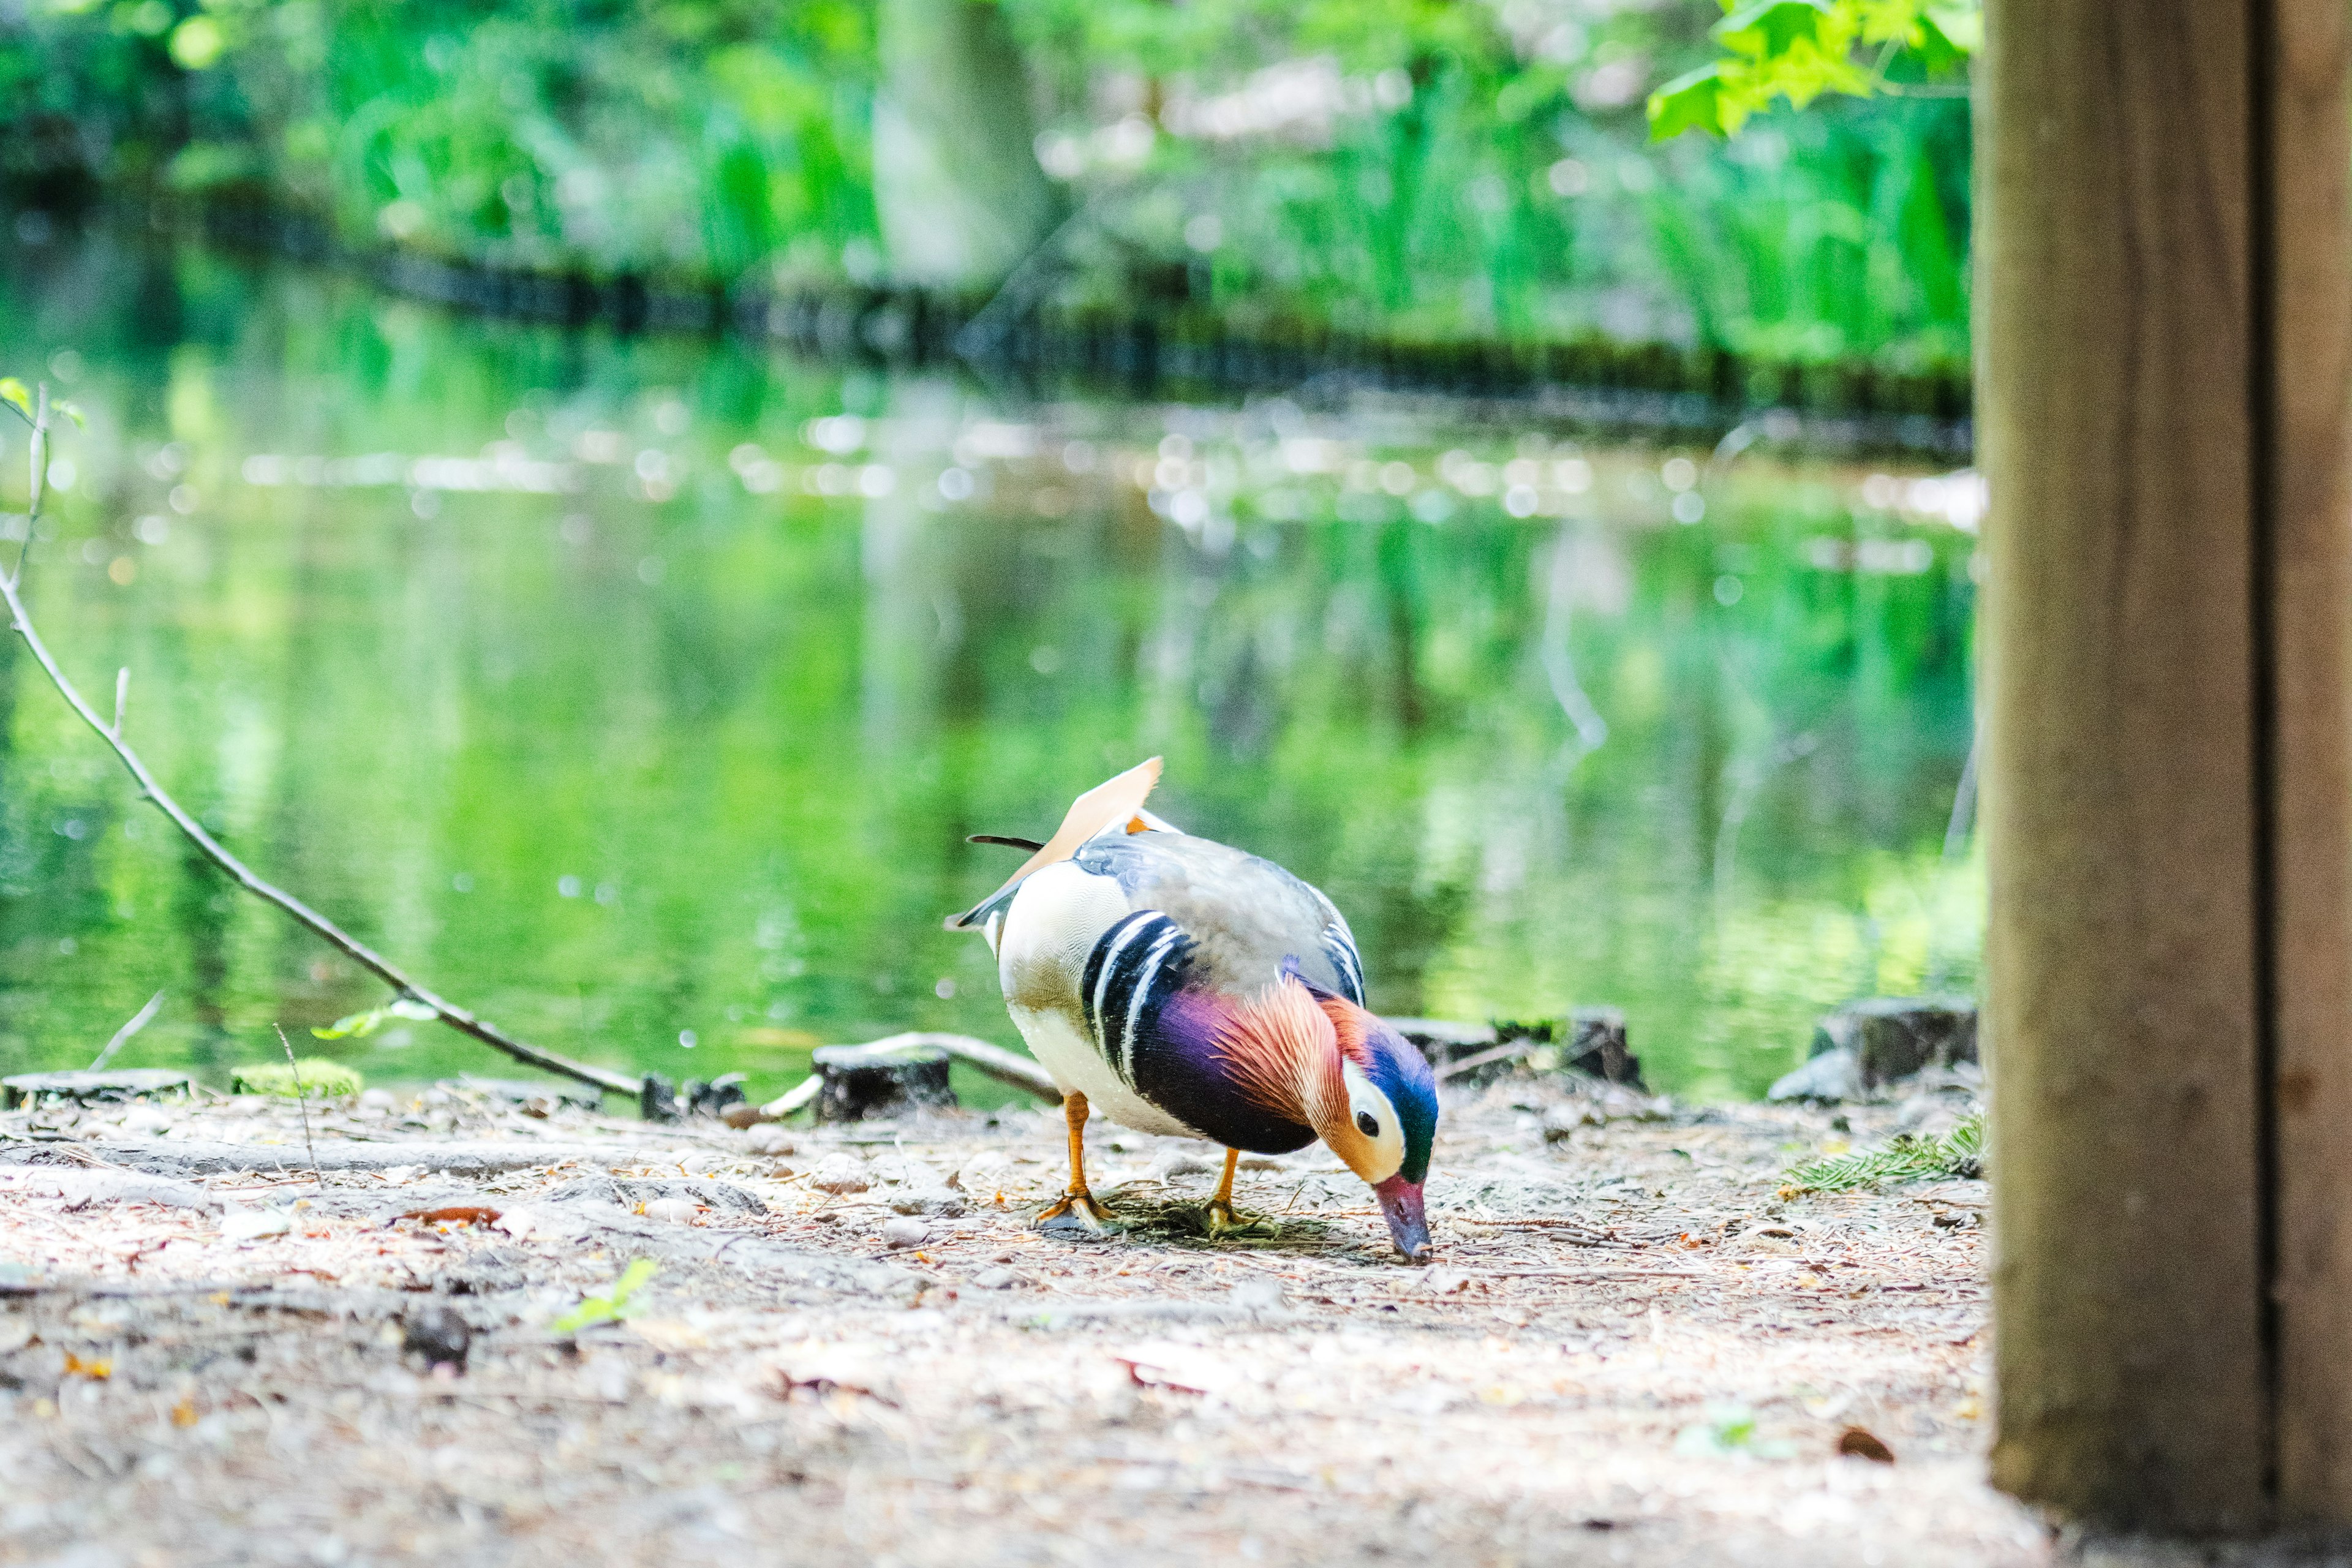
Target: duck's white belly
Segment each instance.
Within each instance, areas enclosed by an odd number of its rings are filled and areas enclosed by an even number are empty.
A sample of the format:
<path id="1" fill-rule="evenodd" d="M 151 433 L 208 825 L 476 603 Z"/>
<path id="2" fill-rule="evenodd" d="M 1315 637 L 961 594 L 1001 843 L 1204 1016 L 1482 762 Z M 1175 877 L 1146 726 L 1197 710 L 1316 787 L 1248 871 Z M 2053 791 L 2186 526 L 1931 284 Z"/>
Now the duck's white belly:
<path id="1" fill-rule="evenodd" d="M 1060 1011 L 1013 1006 L 1008 1009 L 1034 1057 L 1064 1090 L 1085 1094 L 1091 1110 L 1132 1129 L 1151 1134 L 1198 1137 L 1202 1135 L 1136 1094 Z"/>

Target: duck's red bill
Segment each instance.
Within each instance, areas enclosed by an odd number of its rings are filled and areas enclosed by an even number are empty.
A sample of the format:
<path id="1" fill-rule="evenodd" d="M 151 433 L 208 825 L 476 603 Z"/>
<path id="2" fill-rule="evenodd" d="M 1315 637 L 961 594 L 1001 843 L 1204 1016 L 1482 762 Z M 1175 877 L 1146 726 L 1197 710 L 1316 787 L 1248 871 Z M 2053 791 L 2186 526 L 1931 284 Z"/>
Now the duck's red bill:
<path id="1" fill-rule="evenodd" d="M 1394 1242 L 1407 1260 L 1417 1263 L 1428 1261 L 1433 1250 L 1426 1222 L 1423 1186 L 1397 1175 L 1375 1185 L 1373 1189 Z"/>

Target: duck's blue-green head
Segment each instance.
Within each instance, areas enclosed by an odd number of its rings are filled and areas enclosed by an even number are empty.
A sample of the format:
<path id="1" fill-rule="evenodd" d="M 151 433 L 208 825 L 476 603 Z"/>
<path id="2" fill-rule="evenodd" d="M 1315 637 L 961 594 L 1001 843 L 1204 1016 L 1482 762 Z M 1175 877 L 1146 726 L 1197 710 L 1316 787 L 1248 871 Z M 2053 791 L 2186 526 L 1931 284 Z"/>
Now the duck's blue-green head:
<path id="1" fill-rule="evenodd" d="M 1420 1051 L 1373 1014 L 1344 999 L 1332 997 L 1323 1001 L 1339 1037 L 1347 1100 L 1345 1114 L 1317 1129 L 1329 1147 L 1374 1189 L 1393 1240 L 1410 1261 L 1427 1261 L 1432 1250 L 1425 1215 L 1424 1191 L 1439 1115 L 1434 1074 Z"/>

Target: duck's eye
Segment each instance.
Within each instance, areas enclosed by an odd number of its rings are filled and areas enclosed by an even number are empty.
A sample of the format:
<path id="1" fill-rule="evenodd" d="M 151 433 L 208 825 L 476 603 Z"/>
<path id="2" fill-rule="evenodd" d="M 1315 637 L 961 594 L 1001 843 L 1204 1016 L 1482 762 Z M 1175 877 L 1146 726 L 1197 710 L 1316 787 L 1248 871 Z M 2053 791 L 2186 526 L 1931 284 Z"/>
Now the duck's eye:
<path id="1" fill-rule="evenodd" d="M 1355 1115 L 1355 1125 L 1366 1137 L 1378 1138 L 1380 1131 L 1380 1123 L 1370 1112 L 1360 1111 Z"/>

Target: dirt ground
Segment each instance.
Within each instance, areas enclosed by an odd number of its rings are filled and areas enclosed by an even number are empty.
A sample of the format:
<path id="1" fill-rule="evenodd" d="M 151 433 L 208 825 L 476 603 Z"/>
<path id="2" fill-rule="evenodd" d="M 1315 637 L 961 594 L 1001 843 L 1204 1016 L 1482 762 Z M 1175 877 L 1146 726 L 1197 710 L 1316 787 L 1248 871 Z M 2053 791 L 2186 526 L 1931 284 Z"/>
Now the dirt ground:
<path id="1" fill-rule="evenodd" d="M 1250 1563 L 2027 1564 L 2073 1552 L 1982 1480 L 1988 1416 L 1982 1183 L 1782 1199 L 1781 1173 L 1839 1135 L 1827 1110 L 1676 1107 L 1557 1076 L 1505 1079 L 1449 1104 L 1430 1188 L 1435 1265 L 1397 1263 L 1365 1190 L 1321 1151 L 1244 1166 L 1239 1197 L 1265 1234 L 1211 1242 L 1199 1228 L 1216 1150 L 1095 1126 L 1095 1182 L 1125 1225 L 1109 1236 L 1038 1232 L 1032 1218 L 1063 1182 L 1059 1112 L 1032 1109 L 812 1130 L 661 1127 L 448 1088 L 312 1110 L 316 1173 L 292 1104 L 255 1099 L 0 1116 L 0 1563 L 124 1568 L 203 1563 Z M 566 1331 L 560 1320 L 642 1258 L 658 1268 L 613 1320 Z M 1958 1107 L 1917 1102 L 1848 1111 L 1857 1143 Z M 1876 1438 L 1894 1463 L 1839 1454 L 1850 1427 Z"/>

